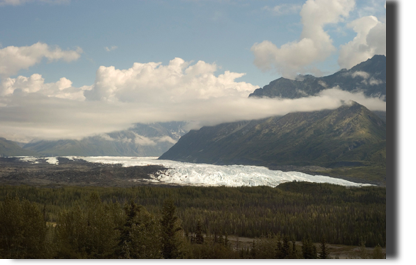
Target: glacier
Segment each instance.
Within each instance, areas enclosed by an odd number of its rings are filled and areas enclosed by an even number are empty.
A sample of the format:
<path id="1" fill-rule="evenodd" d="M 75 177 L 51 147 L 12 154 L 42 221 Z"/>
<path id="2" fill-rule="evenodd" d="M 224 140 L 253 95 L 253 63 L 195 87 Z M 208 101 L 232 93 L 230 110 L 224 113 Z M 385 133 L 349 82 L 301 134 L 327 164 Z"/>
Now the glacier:
<path id="1" fill-rule="evenodd" d="M 284 172 L 279 170 L 271 170 L 265 167 L 244 165 L 217 165 L 182 162 L 167 160 L 158 160 L 158 157 L 131 157 L 109 156 L 61 156 L 71 160 L 76 159 L 81 159 L 91 163 L 114 164 L 120 164 L 124 167 L 155 165 L 160 165 L 168 169 L 155 175 L 151 175 L 151 179 L 146 181 L 157 183 L 197 186 L 228 186 L 232 187 L 245 186 L 269 186 L 274 187 L 282 183 L 288 182 L 299 181 L 319 183 L 327 183 L 345 186 L 372 186 L 371 184 L 357 183 L 341 179 L 318 175 L 310 175 L 305 173 L 292 171 L 288 172 Z M 48 163 L 56 165 L 59 163 L 57 157 L 47 157 L 39 158 L 38 157 L 18 157 L 20 160 L 37 164 L 39 159 L 45 160 Z"/>
<path id="2" fill-rule="evenodd" d="M 371 184 L 357 183 L 341 179 L 318 175 L 311 175 L 300 172 L 290 171 L 292 172 L 285 172 L 277 170 L 271 170 L 265 167 L 244 165 L 217 165 L 182 162 L 167 160 L 160 160 L 156 157 L 124 157 L 102 156 L 94 157 L 76 157 L 93 163 L 116 164 L 121 164 L 125 167 L 152 165 L 161 165 L 169 169 L 164 172 L 160 172 L 157 176 L 152 176 L 151 182 L 155 182 L 168 183 L 181 185 L 204 186 L 269 186 L 274 187 L 285 182 L 302 181 L 320 183 L 328 183 L 346 186 L 371 186 Z"/>

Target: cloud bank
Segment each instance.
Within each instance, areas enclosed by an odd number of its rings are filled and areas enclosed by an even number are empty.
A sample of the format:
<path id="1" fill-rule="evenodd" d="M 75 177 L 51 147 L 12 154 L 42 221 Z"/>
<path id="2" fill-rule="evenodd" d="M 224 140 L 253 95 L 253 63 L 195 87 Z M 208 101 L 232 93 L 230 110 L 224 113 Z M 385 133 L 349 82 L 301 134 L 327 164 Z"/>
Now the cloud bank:
<path id="1" fill-rule="evenodd" d="M 142 123 L 176 121 L 188 121 L 192 123 L 192 128 L 232 121 L 264 118 L 273 115 L 284 115 L 290 112 L 339 108 L 344 100 L 353 100 L 373 110 L 385 110 L 385 103 L 379 98 L 366 98 L 362 92 L 352 93 L 343 91 L 339 88 L 328 88 L 316 96 L 296 99 L 264 98 L 248 98 L 248 94 L 258 87 L 248 83 L 235 81 L 244 74 L 226 71 L 216 74 L 217 65 L 199 61 L 197 63 L 187 62 L 180 58 L 175 58 L 166 65 L 159 63 L 135 63 L 132 68 L 124 69 L 102 66 L 97 70 L 95 83 L 91 86 L 73 87 L 71 81 L 64 77 L 53 83 L 45 83 L 41 75 L 37 74 L 27 77 L 8 78 L 0 84 L 0 90 L 3 95 L 0 99 L 0 126 L 1 136 L 13 140 L 26 142 L 35 139 L 80 139 L 87 136 L 96 135 L 129 128 L 135 123 Z M 363 78 L 364 73 L 357 73 L 357 78 Z M 143 142 L 147 139 L 137 139 Z"/>

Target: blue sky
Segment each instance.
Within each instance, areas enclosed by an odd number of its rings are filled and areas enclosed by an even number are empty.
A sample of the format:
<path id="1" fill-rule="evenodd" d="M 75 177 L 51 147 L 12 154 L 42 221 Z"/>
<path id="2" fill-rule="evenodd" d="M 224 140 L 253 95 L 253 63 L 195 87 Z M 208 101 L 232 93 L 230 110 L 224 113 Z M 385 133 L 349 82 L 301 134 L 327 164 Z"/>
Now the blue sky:
<path id="1" fill-rule="evenodd" d="M 58 105 L 66 106 L 77 118 L 76 109 L 86 109 L 92 113 L 88 115 L 97 119 L 104 109 L 119 108 L 132 111 L 130 104 L 170 106 L 169 111 L 161 112 L 159 116 L 136 117 L 102 126 L 96 124 L 84 133 L 89 134 L 125 128 L 135 122 L 163 121 L 171 119 L 188 119 L 201 121 L 205 124 L 221 122 L 208 117 L 209 113 L 202 113 L 198 116 L 188 115 L 189 109 L 171 117 L 172 110 L 182 109 L 184 104 L 206 104 L 208 109 L 236 99 L 241 100 L 256 88 L 261 87 L 280 77 L 294 78 L 298 74 L 329 75 L 344 67 L 348 68 L 377 54 L 385 54 L 385 2 L 378 0 L 311 0 L 307 1 L 171 0 L 138 1 L 84 0 L 0 0 L 0 106 L 7 117 L 3 119 L 3 130 L 0 134 L 16 139 L 29 139 L 18 132 L 25 130 L 38 138 L 44 135 L 51 137 L 80 137 L 81 134 L 67 132 L 63 124 L 71 124 L 75 129 L 92 123 L 84 120 L 75 125 L 64 118 L 51 117 L 46 108 L 51 109 Z M 247 117 L 254 118 L 277 113 L 270 111 Z M 233 113 L 226 121 L 243 118 Z M 228 113 L 242 112 L 238 109 L 221 109 Z M 48 133 L 40 129 L 40 124 L 45 127 L 51 126 Z M 41 119 L 33 113 L 43 116 L 41 123 L 34 122 Z M 145 108 L 134 111 L 151 112 Z M 257 107 L 251 106 L 253 112 L 257 113 Z M 10 127 L 6 121 L 11 120 Z"/>
<path id="2" fill-rule="evenodd" d="M 134 62 L 161 62 L 165 64 L 177 56 L 187 61 L 203 60 L 208 63 L 215 63 L 223 69 L 247 74 L 239 80 L 262 86 L 282 75 L 273 71 L 264 73 L 253 64 L 254 57 L 250 49 L 254 44 L 267 40 L 279 46 L 298 39 L 302 30 L 300 10 L 305 1 L 126 1 L 103 0 L 97 1 L 24 1 L 19 5 L 5 5 L 0 7 L 0 41 L 2 47 L 13 46 L 29 46 L 37 42 L 45 43 L 51 46 L 58 46 L 64 50 L 82 47 L 83 53 L 78 60 L 69 64 L 62 62 L 49 63 L 44 62 L 22 70 L 18 74 L 27 75 L 40 72 L 47 82 L 53 82 L 64 76 L 72 81 L 75 86 L 90 85 L 94 82 L 96 69 L 101 65 L 125 69 L 131 67 Z M 384 1 L 356 1 L 356 7 L 345 21 L 324 27 L 330 34 L 336 48 L 354 38 L 356 34 L 351 28 L 347 28 L 346 24 L 360 16 L 373 15 L 381 20 L 385 19 Z M 330 74 L 340 69 L 336 52 L 323 63 L 317 64 L 324 74 Z M 281 5 L 281 12 L 270 10 Z M 105 47 L 118 47 L 108 52 Z"/>

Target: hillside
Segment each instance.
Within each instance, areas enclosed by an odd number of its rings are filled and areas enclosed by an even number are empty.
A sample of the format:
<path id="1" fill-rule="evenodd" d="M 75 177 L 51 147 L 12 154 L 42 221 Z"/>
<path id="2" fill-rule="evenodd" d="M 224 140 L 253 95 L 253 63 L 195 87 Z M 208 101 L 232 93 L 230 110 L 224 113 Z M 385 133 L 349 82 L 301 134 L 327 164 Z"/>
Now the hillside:
<path id="1" fill-rule="evenodd" d="M 12 141 L 10 141 L 0 137 L 0 156 L 30 156 L 38 154 L 34 151 L 28 150 L 26 150 L 22 148 L 16 143 Z"/>
<path id="2" fill-rule="evenodd" d="M 293 166 L 297 167 L 314 166 L 323 167 L 325 172 L 342 168 L 349 167 L 356 169 L 360 167 L 377 167 L 377 174 L 371 177 L 380 180 L 385 179 L 385 159 L 386 123 L 364 106 L 354 102 L 349 105 L 344 105 L 337 109 L 312 112 L 306 112 L 290 113 L 281 117 L 273 117 L 257 120 L 227 123 L 191 131 L 180 139 L 176 144 L 159 158 L 164 159 L 200 163 L 223 164 L 246 164 L 266 166 L 270 168 L 278 168 L 284 166 Z M 348 172 L 341 173 L 336 176 L 349 176 Z"/>

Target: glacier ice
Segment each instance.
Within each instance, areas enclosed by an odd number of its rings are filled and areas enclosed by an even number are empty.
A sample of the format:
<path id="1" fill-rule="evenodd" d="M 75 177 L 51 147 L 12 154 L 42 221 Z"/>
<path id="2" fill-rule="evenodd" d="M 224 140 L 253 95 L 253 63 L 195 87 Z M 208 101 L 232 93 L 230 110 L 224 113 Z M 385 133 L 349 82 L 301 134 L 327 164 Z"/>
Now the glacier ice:
<path id="1" fill-rule="evenodd" d="M 274 187 L 284 182 L 301 181 L 320 183 L 328 183 L 346 186 L 371 186 L 371 184 L 356 183 L 341 179 L 318 175 L 311 175 L 295 171 L 287 172 L 276 170 L 269 170 L 267 167 L 243 165 L 221 165 L 201 164 L 182 162 L 167 160 L 158 160 L 158 157 L 130 157 L 108 156 L 63 156 L 71 160 L 80 159 L 93 163 L 114 164 L 120 164 L 124 167 L 154 165 L 159 165 L 164 166 L 167 170 L 156 175 L 152 175 L 149 182 L 156 182 L 182 185 L 203 186 L 269 186 Z M 44 159 L 48 163 L 58 165 L 59 163 L 57 157 L 42 157 L 42 158 L 26 156 L 19 157 L 19 160 L 38 164 L 38 159 Z"/>
<path id="2" fill-rule="evenodd" d="M 135 166 L 156 165 L 161 165 L 169 169 L 151 178 L 153 182 L 158 182 L 184 185 L 207 186 L 269 186 L 274 187 L 284 182 L 301 181 L 320 183 L 328 183 L 346 186 L 370 186 L 371 184 L 356 183 L 341 179 L 318 175 L 311 175 L 299 172 L 285 172 L 277 170 L 269 170 L 267 167 L 242 165 L 221 165 L 201 164 L 182 162 L 167 160 L 158 160 L 157 157 L 126 157 L 101 156 L 97 157 L 77 157 L 89 162 L 109 164 L 121 164 L 125 167 Z"/>

